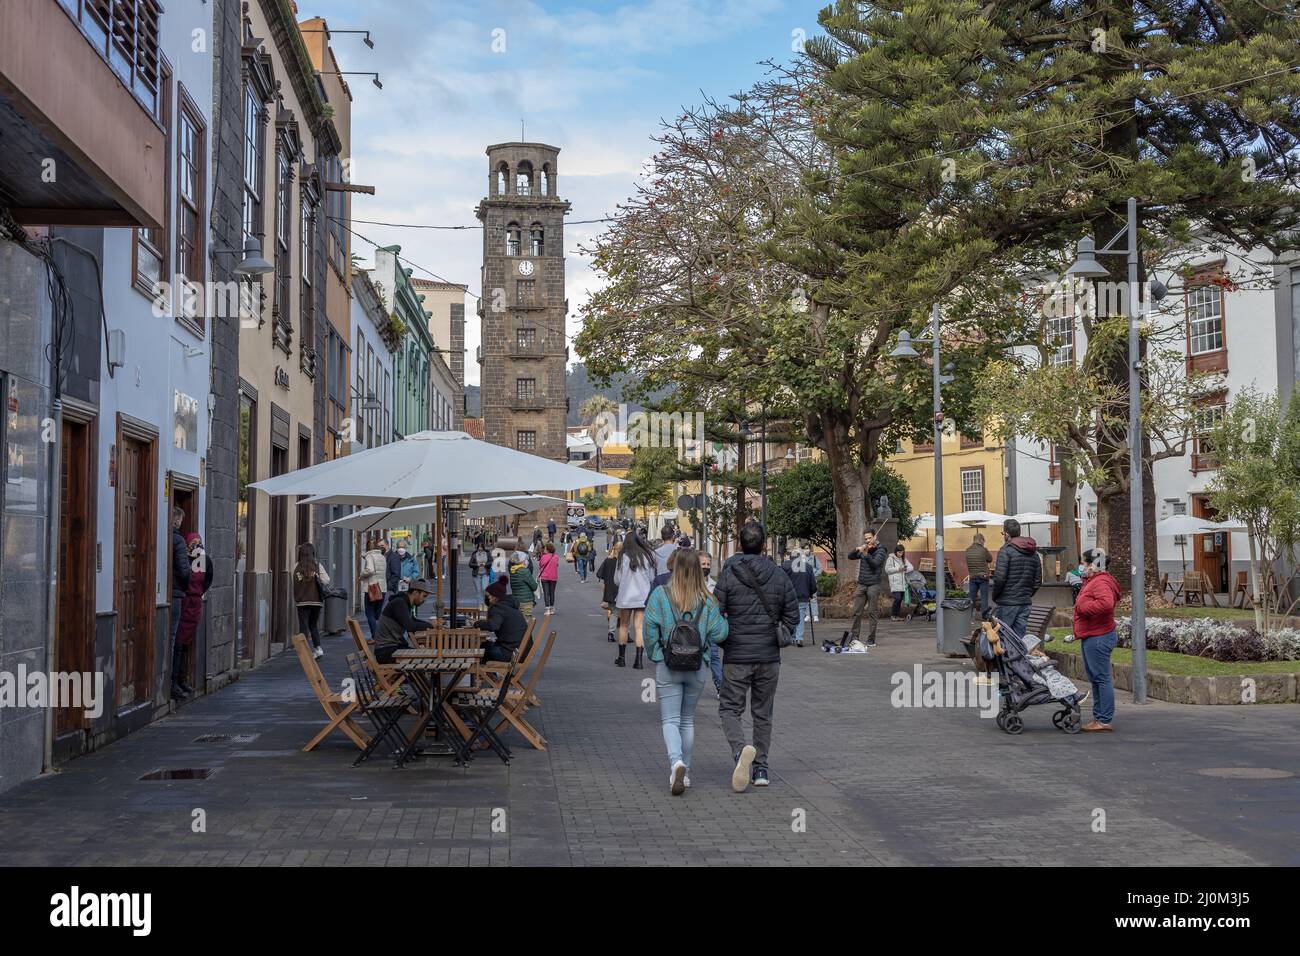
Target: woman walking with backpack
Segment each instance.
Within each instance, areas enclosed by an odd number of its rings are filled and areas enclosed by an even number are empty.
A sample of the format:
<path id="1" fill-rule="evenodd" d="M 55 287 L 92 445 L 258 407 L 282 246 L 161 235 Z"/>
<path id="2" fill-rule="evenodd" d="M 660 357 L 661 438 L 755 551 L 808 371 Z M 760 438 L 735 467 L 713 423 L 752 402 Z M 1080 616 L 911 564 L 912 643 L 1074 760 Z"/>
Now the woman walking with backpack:
<path id="1" fill-rule="evenodd" d="M 596 572 L 596 576 L 602 583 L 602 594 L 601 605 L 606 614 L 607 624 L 607 640 L 612 643 L 616 641 L 615 635 L 617 614 L 616 608 L 618 591 L 615 579 L 620 556 L 621 546 L 616 542 L 608 548 L 608 552 Z"/>
<path id="2" fill-rule="evenodd" d="M 644 611 L 654 579 L 658 572 L 657 560 L 653 551 L 641 531 L 637 529 L 629 533 L 623 544 L 615 577 L 617 588 L 616 603 L 619 615 L 618 632 L 618 655 L 614 664 L 620 667 L 626 666 L 625 655 L 629 629 L 634 633 L 636 652 L 633 669 L 643 669 L 643 633 Z"/>
<path id="3" fill-rule="evenodd" d="M 309 637 L 313 645 L 313 656 L 319 659 L 324 655 L 319 636 L 319 618 L 323 606 L 324 588 L 329 586 L 329 576 L 323 567 L 317 562 L 313 545 L 308 542 L 298 546 L 297 561 L 292 574 L 294 599 L 297 609 L 300 633 Z"/>
<path id="4" fill-rule="evenodd" d="M 554 542 L 548 540 L 543 547 L 539 560 L 539 577 L 543 591 L 545 606 L 544 615 L 550 615 L 554 613 L 555 592 L 558 581 L 558 575 L 559 559 Z"/>
<path id="5" fill-rule="evenodd" d="M 725 641 L 728 633 L 727 622 L 706 586 L 698 552 L 693 549 L 680 549 L 674 555 L 674 569 L 669 581 L 651 594 L 645 610 L 644 627 L 650 659 L 656 663 L 656 693 L 660 706 L 661 725 L 670 764 L 670 789 L 673 796 L 681 795 L 689 785 L 689 772 L 694 742 L 694 713 L 710 668 L 711 647 Z"/>

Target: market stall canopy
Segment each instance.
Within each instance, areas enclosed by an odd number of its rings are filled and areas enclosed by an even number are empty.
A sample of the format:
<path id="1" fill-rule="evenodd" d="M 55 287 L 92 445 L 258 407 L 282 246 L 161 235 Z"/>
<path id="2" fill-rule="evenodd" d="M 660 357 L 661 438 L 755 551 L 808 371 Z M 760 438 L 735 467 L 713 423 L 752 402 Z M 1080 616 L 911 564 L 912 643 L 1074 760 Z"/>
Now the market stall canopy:
<path id="1" fill-rule="evenodd" d="M 424 431 L 381 446 L 253 483 L 250 487 L 273 496 L 315 495 L 316 503 L 392 507 L 430 503 L 443 496 L 480 494 L 507 495 L 531 494 L 540 491 L 567 491 L 588 487 L 629 483 L 622 479 L 474 439 L 464 432 Z"/>

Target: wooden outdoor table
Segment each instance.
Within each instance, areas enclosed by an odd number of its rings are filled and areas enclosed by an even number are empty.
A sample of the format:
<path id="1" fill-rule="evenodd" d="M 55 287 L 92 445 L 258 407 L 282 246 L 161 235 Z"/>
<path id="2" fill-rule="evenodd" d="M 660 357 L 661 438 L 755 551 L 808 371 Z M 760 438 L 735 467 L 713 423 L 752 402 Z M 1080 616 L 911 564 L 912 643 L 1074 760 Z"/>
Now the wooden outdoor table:
<path id="1" fill-rule="evenodd" d="M 397 765 L 401 766 L 413 756 L 417 744 L 432 723 L 449 744 L 458 764 L 465 762 L 466 756 L 464 745 L 469 736 L 469 730 L 448 703 L 449 696 L 465 674 L 470 673 L 483 656 L 483 649 L 433 649 L 416 648 L 398 650 L 393 654 L 395 670 L 409 677 L 427 696 L 427 706 L 423 707 L 417 726 L 397 759 Z M 444 689 L 442 678 L 444 674 L 449 675 Z"/>

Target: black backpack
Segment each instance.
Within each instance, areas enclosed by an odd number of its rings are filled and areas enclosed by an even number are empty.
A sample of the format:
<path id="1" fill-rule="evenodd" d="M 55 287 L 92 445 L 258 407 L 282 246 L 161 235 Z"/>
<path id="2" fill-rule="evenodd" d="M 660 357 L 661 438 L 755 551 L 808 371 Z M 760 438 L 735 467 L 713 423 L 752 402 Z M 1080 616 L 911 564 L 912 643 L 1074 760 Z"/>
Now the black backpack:
<path id="1" fill-rule="evenodd" d="M 698 671 L 704 663 L 703 657 L 704 651 L 703 642 L 698 625 L 692 612 L 686 612 L 680 620 L 673 611 L 673 625 L 663 646 L 663 661 L 670 670 L 683 671 Z M 671 599 L 669 600 L 670 612 L 672 609 Z"/>

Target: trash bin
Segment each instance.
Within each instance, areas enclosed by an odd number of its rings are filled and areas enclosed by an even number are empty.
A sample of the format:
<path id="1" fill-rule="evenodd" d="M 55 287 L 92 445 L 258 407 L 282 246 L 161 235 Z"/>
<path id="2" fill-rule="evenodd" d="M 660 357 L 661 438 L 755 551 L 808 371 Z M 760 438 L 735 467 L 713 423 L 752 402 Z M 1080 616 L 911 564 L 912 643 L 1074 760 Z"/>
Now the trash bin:
<path id="1" fill-rule="evenodd" d="M 324 621 L 321 629 L 331 635 L 340 633 L 345 629 L 348 605 L 348 593 L 346 589 L 338 588 L 326 589 L 324 600 Z"/>
<path id="2" fill-rule="evenodd" d="M 942 601 L 943 615 L 943 632 L 940 636 L 939 652 L 948 655 L 967 657 L 967 649 L 961 642 L 970 635 L 972 624 L 972 617 L 974 602 L 967 598 L 952 598 Z"/>

